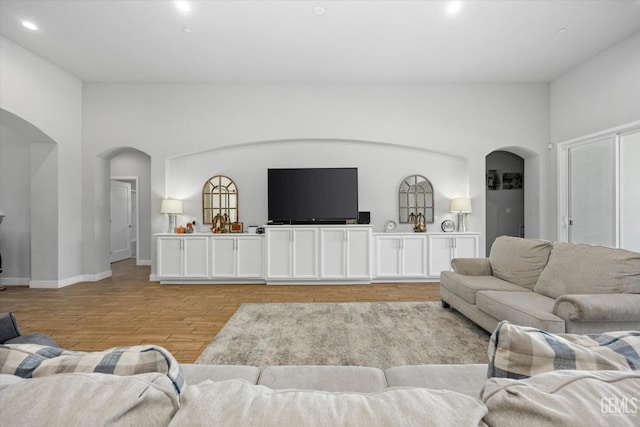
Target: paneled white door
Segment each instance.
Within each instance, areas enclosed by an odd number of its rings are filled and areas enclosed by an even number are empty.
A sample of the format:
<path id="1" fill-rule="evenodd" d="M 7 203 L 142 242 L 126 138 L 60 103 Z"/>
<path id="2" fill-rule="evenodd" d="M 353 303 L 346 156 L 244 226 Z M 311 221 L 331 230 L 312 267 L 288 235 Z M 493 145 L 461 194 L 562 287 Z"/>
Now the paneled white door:
<path id="1" fill-rule="evenodd" d="M 131 258 L 132 254 L 131 247 L 131 184 L 124 182 L 113 180 L 111 182 L 110 203 L 111 241 L 110 245 L 111 257 L 111 262 L 115 262 L 126 259 Z"/>

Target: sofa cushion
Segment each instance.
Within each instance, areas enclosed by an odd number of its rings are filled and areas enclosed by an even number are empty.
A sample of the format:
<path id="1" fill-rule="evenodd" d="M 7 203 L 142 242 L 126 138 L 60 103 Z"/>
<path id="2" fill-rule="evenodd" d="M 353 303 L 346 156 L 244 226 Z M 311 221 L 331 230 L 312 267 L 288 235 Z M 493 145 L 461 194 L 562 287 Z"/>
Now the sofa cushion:
<path id="1" fill-rule="evenodd" d="M 392 388 L 381 392 L 364 394 L 348 392 L 336 393 L 305 390 L 273 390 L 264 386 L 248 384 L 240 379 L 220 382 L 206 382 L 187 387 L 182 395 L 180 408 L 169 426 L 208 426 L 212 425 L 229 426 L 337 426 L 341 425 L 364 426 L 479 426 L 487 411 L 479 400 L 454 392 L 412 388 Z"/>
<path id="2" fill-rule="evenodd" d="M 623 293 L 640 293 L 640 254 L 622 249 L 615 249 L 598 246 L 564 243 L 560 242 L 554 244 L 546 267 L 540 275 L 534 288 L 535 292 L 554 298 L 569 294 L 600 294 Z"/>
<path id="3" fill-rule="evenodd" d="M 440 284 L 451 292 L 470 304 L 476 304 L 476 292 L 483 290 L 512 291 L 526 291 L 525 288 L 515 285 L 493 276 L 468 276 L 450 272 L 441 272 Z"/>
<path id="4" fill-rule="evenodd" d="M 62 373 L 75 372 L 92 372 L 113 374 L 122 376 L 153 372 L 164 373 L 173 383 L 179 393 L 184 384 L 184 379 L 180 366 L 171 353 L 162 347 L 147 345 L 114 348 L 99 352 L 86 353 L 33 344 L 2 344 L 0 348 L 0 373 L 17 375 L 26 378 L 33 378 Z"/>
<path id="5" fill-rule="evenodd" d="M 529 377 L 544 372 L 567 369 L 580 370 L 640 370 L 640 331 L 619 331 L 600 334 L 583 335 L 567 334 L 552 334 L 536 328 L 513 325 L 506 321 L 501 321 L 491 337 L 489 347 L 489 356 L 488 377 L 498 377 L 520 379 Z"/>
<path id="6" fill-rule="evenodd" d="M 430 364 L 428 365 L 412 365 L 392 367 L 385 370 L 387 381 L 389 387 L 418 387 L 439 390 L 446 390 L 458 392 L 476 398 L 478 398 L 486 380 L 487 364 Z"/>
<path id="7" fill-rule="evenodd" d="M 233 379 L 243 379 L 254 384 L 256 384 L 260 374 L 260 368 L 252 366 L 240 365 L 213 365 L 191 364 L 179 364 L 183 373 L 186 384 L 197 384 L 205 380 L 218 381 Z"/>
<path id="8" fill-rule="evenodd" d="M 546 241 L 529 239 L 518 238 L 509 236 L 500 236 L 494 242 L 491 248 L 489 259 L 493 275 L 508 282 L 531 289 L 535 286 L 539 276 L 547 263 L 551 249 L 551 243 Z"/>
<path id="9" fill-rule="evenodd" d="M 600 371 L 555 371 L 520 380 L 494 378 L 487 380 L 483 392 L 482 399 L 488 408 L 489 412 L 485 419 L 488 425 L 497 426 L 518 425 L 530 427 L 565 426 L 569 427 L 598 426 L 640 426 L 640 403 L 638 395 L 640 380 L 640 372 Z"/>
<path id="10" fill-rule="evenodd" d="M 304 389 L 325 391 L 329 392 L 340 391 L 363 392 L 375 392 L 384 390 L 388 385 L 383 371 L 377 368 L 353 366 L 270 366 L 262 369 L 259 379 L 257 383 L 273 389 Z"/>
<path id="11" fill-rule="evenodd" d="M 115 375 L 102 374 L 68 373 L 26 380 L 9 385 L 0 390 L 0 424 L 10 426 L 104 426 L 108 425 L 129 426 L 167 426 L 179 407 L 179 399 L 171 380 L 162 374 L 154 373 L 123 377 Z"/>
<path id="12" fill-rule="evenodd" d="M 478 309 L 497 319 L 503 320 L 507 320 L 512 323 L 520 325 L 524 325 L 546 330 L 553 333 L 561 333 L 565 332 L 565 321 L 561 318 L 553 314 L 555 300 L 530 291 L 524 292 L 479 291 L 476 298 Z"/>

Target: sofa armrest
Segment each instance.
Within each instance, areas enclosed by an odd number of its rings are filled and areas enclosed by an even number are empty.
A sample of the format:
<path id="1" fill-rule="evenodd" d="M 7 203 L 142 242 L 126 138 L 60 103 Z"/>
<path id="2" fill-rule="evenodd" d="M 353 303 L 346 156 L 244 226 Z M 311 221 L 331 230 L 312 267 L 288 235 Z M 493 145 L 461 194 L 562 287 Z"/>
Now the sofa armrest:
<path id="1" fill-rule="evenodd" d="M 580 294 L 564 295 L 559 297 L 554 304 L 553 313 L 566 321 L 640 321 L 640 294 Z"/>
<path id="2" fill-rule="evenodd" d="M 8 340 L 18 337 L 22 334 L 21 333 L 18 327 L 14 314 L 9 312 L 0 313 L 0 343 L 4 343 Z"/>
<path id="3" fill-rule="evenodd" d="M 492 275 L 491 267 L 489 262 L 489 258 L 455 258 L 451 261 L 451 265 L 454 272 L 459 274 L 471 276 L 488 276 Z"/>

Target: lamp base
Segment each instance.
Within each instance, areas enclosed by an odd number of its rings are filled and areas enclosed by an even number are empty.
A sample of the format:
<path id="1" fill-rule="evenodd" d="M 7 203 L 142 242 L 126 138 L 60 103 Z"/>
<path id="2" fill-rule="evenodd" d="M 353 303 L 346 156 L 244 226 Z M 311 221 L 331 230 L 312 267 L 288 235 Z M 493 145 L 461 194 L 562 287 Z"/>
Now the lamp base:
<path id="1" fill-rule="evenodd" d="M 457 233 L 458 232 L 467 232 L 466 219 L 466 213 L 458 213 Z"/>

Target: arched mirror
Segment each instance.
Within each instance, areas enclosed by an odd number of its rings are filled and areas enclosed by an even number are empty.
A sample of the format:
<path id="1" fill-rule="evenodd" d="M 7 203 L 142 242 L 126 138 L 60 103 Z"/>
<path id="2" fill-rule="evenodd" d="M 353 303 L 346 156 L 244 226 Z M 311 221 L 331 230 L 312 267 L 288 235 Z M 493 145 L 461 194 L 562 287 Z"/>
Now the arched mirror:
<path id="1" fill-rule="evenodd" d="M 416 218 L 419 214 L 423 214 L 425 223 L 434 223 L 434 192 L 433 187 L 429 180 L 423 176 L 419 175 L 412 175 L 404 179 L 400 185 L 399 192 L 399 223 L 414 223 Z"/>
<path id="2" fill-rule="evenodd" d="M 217 175 L 210 178 L 204 185 L 202 194 L 203 220 L 203 224 L 213 224 L 217 218 L 222 219 L 221 223 L 227 227 L 232 223 L 237 223 L 239 218 L 238 195 L 238 190 L 236 184 L 231 178 L 221 175 Z M 224 231 L 229 231 L 228 228 Z"/>

